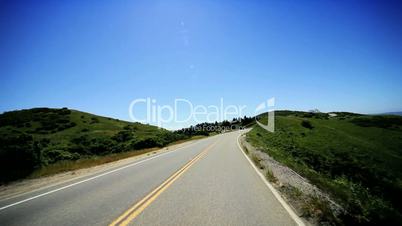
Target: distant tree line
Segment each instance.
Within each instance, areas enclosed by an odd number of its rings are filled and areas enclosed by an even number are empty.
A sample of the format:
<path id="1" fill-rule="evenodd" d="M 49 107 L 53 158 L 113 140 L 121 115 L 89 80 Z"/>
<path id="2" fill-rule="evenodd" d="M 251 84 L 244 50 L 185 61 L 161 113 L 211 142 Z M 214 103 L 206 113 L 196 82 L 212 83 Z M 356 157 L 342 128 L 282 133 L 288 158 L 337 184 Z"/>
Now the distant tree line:
<path id="1" fill-rule="evenodd" d="M 253 124 L 254 122 L 254 118 L 245 116 L 243 117 L 233 118 L 231 121 L 227 120 L 220 122 L 215 121 L 214 123 L 208 123 L 208 122 L 197 124 L 194 126 L 192 126 L 175 131 L 174 133 L 178 134 L 182 134 L 188 137 L 201 135 L 202 136 L 207 136 L 211 134 L 212 133 L 219 133 L 232 130 L 236 130 L 240 128 L 244 128 L 249 126 Z"/>

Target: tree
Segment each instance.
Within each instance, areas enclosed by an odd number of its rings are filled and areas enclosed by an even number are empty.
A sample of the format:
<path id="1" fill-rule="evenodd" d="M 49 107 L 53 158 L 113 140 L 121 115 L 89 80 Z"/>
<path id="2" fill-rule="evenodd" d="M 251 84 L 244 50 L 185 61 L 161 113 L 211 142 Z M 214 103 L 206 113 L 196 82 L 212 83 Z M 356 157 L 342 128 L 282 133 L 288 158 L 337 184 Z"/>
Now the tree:
<path id="1" fill-rule="evenodd" d="M 2 134 L 0 137 L 0 182 L 5 182 L 24 177 L 28 175 L 36 168 L 40 166 L 40 162 L 41 156 L 40 147 L 39 143 L 34 141 L 32 136 L 21 132 L 13 131 L 7 134 Z"/>

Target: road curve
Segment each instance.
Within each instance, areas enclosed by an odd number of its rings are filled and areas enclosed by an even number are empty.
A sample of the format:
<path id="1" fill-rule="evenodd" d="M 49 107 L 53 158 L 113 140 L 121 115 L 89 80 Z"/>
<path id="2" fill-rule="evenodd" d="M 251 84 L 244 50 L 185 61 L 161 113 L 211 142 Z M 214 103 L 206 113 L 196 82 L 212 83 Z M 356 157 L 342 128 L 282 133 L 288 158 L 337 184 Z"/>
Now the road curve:
<path id="1" fill-rule="evenodd" d="M 14 198 L 0 201 L 0 225 L 157 225 L 297 225 L 293 219 L 264 183 L 245 157 L 237 145 L 237 138 L 240 132 L 231 132 L 204 139 L 179 149 L 142 160 L 137 160 L 125 166 L 103 172 L 43 189 Z"/>

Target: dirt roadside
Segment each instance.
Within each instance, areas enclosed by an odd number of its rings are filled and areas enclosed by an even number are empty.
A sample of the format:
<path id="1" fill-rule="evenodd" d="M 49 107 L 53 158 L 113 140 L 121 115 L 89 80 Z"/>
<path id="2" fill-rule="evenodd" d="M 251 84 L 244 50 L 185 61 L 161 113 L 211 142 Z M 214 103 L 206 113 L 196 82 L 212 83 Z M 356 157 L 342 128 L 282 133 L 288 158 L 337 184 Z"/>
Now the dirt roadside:
<path id="1" fill-rule="evenodd" d="M 304 178 L 284 164 L 278 162 L 266 153 L 255 147 L 248 142 L 245 135 L 242 135 L 239 140 L 243 149 L 252 160 L 257 167 L 266 177 L 270 183 L 280 194 L 293 209 L 297 215 L 305 220 L 307 225 L 332 225 L 336 224 L 334 221 L 333 216 L 337 217 L 345 211 L 342 206 L 333 201 L 330 196 L 318 188 L 305 178 Z"/>

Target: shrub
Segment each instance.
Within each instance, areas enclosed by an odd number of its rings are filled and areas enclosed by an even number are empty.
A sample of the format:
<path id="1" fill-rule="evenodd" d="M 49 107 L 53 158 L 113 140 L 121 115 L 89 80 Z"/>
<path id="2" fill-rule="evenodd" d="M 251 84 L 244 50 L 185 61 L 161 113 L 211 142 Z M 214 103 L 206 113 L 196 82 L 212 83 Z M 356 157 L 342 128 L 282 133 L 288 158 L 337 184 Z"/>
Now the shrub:
<path id="1" fill-rule="evenodd" d="M 302 120 L 301 125 L 305 128 L 309 129 L 313 129 L 313 127 L 310 121 L 306 120 Z"/>
<path id="2" fill-rule="evenodd" d="M 69 150 L 70 151 L 76 153 L 87 155 L 93 154 L 97 155 L 110 153 L 118 151 L 116 150 L 119 146 L 111 138 L 107 137 L 100 137 L 89 139 L 91 138 L 87 135 L 82 135 L 71 140 L 72 145 L 70 145 Z"/>
<path id="3" fill-rule="evenodd" d="M 131 140 L 133 137 L 133 133 L 129 131 L 125 130 L 118 132 L 117 134 L 112 137 L 112 139 L 118 142 L 125 142 Z"/>
<path id="4" fill-rule="evenodd" d="M 117 146 L 115 142 L 109 138 L 105 137 L 100 137 L 91 140 L 89 148 L 90 153 L 97 155 L 102 154 L 114 153 Z"/>
<path id="5" fill-rule="evenodd" d="M 15 131 L 5 134 L 0 135 L 0 183 L 2 183 L 27 176 L 29 174 L 36 168 L 40 166 L 40 151 L 38 143 L 34 142 L 33 137 L 27 134 Z"/>
<path id="6" fill-rule="evenodd" d="M 133 128 L 129 125 L 127 125 L 122 128 L 125 130 L 131 130 Z"/>
<path id="7" fill-rule="evenodd" d="M 98 123 L 99 123 L 99 119 L 95 117 L 92 117 L 91 120 L 90 124 L 91 122 L 91 124 Z"/>
<path id="8" fill-rule="evenodd" d="M 274 175 L 271 170 L 268 169 L 266 173 L 266 177 L 268 180 L 269 181 L 273 183 L 276 183 L 278 180 Z"/>
<path id="9" fill-rule="evenodd" d="M 254 153 L 251 157 L 252 160 L 259 169 L 264 169 L 264 167 L 261 163 L 260 161 L 262 160 L 256 155 Z"/>
<path id="10" fill-rule="evenodd" d="M 149 138 L 144 138 L 137 141 L 133 141 L 131 145 L 131 148 L 136 149 L 142 149 L 156 147 L 162 147 L 163 145 L 161 141 L 156 137 L 147 137 Z"/>
<path id="11" fill-rule="evenodd" d="M 56 150 L 49 150 L 44 152 L 44 157 L 47 161 L 46 162 L 46 164 L 56 163 L 55 162 L 63 160 L 76 160 L 80 158 L 80 155 L 77 153 L 72 153 L 68 151 L 55 149 Z"/>
<path id="12" fill-rule="evenodd" d="M 82 154 L 90 154 L 89 145 L 90 147 L 91 142 L 88 135 L 81 135 L 81 136 L 71 139 L 71 145 L 69 145 L 69 148 L 68 148 L 70 152 Z"/>

